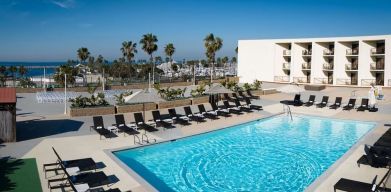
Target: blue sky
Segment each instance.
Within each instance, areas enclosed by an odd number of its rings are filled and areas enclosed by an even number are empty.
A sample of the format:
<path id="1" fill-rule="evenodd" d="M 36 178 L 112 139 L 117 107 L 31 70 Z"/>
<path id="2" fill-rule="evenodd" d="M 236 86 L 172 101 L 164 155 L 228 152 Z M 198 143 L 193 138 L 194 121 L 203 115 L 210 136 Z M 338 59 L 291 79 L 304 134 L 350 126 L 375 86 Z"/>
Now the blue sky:
<path id="1" fill-rule="evenodd" d="M 209 33 L 213 33 L 223 39 L 224 43 L 223 48 L 218 52 L 218 56 L 235 56 L 234 50 L 239 39 L 284 38 L 341 36 L 391 34 L 391 1 L 384 0 L 239 0 L 91 0 L 0 0 L 0 61 L 64 61 L 68 59 L 76 59 L 76 50 L 83 46 L 88 48 L 94 57 L 101 54 L 109 60 L 121 57 L 120 47 L 123 41 L 128 40 L 139 43 L 142 34 L 153 33 L 159 38 L 157 55 L 164 56 L 163 47 L 168 43 L 173 43 L 176 48 L 174 59 L 195 59 L 204 58 L 203 38 Z M 136 59 L 147 58 L 139 46 Z"/>

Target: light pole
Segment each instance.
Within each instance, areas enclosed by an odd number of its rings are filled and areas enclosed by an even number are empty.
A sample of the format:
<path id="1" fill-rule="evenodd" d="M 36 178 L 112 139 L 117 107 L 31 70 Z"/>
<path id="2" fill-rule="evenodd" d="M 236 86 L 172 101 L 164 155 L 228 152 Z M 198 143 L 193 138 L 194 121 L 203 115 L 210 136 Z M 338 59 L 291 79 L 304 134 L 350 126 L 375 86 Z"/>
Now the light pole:
<path id="1" fill-rule="evenodd" d="M 65 84 L 64 89 L 65 89 L 64 91 L 65 95 L 64 93 L 65 96 L 64 101 L 64 113 L 66 116 L 67 112 L 67 75 L 68 74 L 64 73 L 65 77 L 65 81 L 64 86 Z"/>

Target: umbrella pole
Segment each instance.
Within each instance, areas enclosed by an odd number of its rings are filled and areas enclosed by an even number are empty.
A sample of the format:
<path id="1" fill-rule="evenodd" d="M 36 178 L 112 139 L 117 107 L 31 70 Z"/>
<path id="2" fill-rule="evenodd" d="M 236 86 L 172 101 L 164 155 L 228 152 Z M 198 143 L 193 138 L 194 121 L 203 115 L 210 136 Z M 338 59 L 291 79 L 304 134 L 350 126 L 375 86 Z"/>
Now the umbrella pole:
<path id="1" fill-rule="evenodd" d="M 145 123 L 145 103 L 143 103 L 143 119 Z"/>

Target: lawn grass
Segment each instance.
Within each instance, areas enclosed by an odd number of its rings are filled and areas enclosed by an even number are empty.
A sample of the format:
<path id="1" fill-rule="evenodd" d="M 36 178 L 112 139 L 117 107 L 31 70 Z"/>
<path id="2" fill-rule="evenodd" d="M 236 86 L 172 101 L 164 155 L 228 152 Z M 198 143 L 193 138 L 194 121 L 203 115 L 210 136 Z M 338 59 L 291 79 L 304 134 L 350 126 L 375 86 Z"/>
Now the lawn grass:
<path id="1" fill-rule="evenodd" d="M 42 191 L 40 180 L 39 178 L 37 166 L 35 158 L 27 159 L 16 159 L 2 158 L 0 161 L 0 192 L 6 191 L 21 192 L 38 192 Z"/>

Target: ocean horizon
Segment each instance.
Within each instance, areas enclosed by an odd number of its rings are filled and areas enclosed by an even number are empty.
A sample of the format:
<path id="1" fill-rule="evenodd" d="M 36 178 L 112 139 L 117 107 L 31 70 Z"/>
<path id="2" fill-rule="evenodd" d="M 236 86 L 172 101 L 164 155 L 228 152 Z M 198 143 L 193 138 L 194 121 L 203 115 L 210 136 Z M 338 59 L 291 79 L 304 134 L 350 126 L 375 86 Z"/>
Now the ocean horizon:
<path id="1" fill-rule="evenodd" d="M 35 62 L 17 61 L 9 61 L 11 62 L 4 61 L 0 61 L 0 66 L 7 66 L 5 67 L 14 66 L 59 66 L 66 63 L 66 61 L 62 62 L 57 61 L 51 62 L 47 61 L 43 62 L 39 62 L 33 61 Z M 26 75 L 28 77 L 37 77 L 44 76 L 44 70 L 43 68 L 39 69 L 40 68 L 35 68 L 33 69 L 28 69 L 28 71 Z M 47 68 L 46 71 L 46 76 L 50 76 L 54 74 L 55 73 L 55 69 L 53 68 Z"/>

